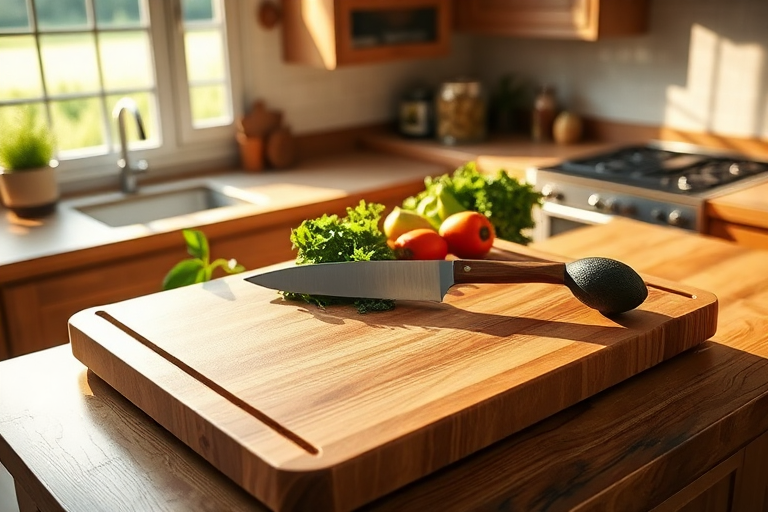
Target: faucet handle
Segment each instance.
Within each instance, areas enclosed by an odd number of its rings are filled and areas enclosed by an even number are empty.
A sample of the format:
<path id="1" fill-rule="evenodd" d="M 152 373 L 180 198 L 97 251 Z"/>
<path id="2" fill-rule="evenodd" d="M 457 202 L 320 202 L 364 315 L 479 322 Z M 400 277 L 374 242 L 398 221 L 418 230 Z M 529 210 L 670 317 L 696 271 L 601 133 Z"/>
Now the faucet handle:
<path id="1" fill-rule="evenodd" d="M 147 172 L 149 165 L 147 161 L 143 159 L 136 161 L 136 167 L 134 168 L 134 172 Z"/>

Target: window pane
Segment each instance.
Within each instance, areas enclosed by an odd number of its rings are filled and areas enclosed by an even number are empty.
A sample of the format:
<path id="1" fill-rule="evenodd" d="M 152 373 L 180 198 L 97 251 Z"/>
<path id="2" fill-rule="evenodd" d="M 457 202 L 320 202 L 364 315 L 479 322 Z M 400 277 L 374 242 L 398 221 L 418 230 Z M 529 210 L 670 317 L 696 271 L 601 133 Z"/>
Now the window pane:
<path id="1" fill-rule="evenodd" d="M 142 141 L 141 145 L 150 146 L 159 146 L 159 140 L 158 135 L 160 131 L 157 123 L 155 103 L 156 104 L 155 95 L 150 93 L 136 93 L 128 95 L 114 95 L 107 98 L 108 107 L 110 113 L 112 136 L 113 142 L 116 148 L 119 143 L 119 138 L 116 120 L 111 118 L 111 114 L 117 102 L 122 98 L 128 96 L 136 102 L 142 121 L 146 137 L 146 141 Z M 128 115 L 125 122 L 127 140 L 132 142 L 131 147 L 136 147 L 133 142 L 139 140 L 137 126 L 136 122 Z"/>
<path id="2" fill-rule="evenodd" d="M 33 36 L 13 36 L 0 38 L 0 78 L 0 100 L 39 98 L 43 95 L 43 91 L 36 46 Z"/>
<path id="3" fill-rule="evenodd" d="M 35 0 L 38 28 L 42 30 L 50 29 L 73 28 L 85 28 L 89 26 L 88 21 L 85 0 Z"/>
<path id="4" fill-rule="evenodd" d="M 145 17 L 143 13 L 143 3 L 138 0 L 95 0 L 95 11 L 97 26 L 101 28 L 126 27 L 136 27 L 143 26 L 143 21 Z"/>
<path id="5" fill-rule="evenodd" d="M 192 106 L 193 126 L 197 128 L 219 124 L 225 124 L 231 121 L 231 114 L 229 110 L 229 100 L 224 85 L 214 85 L 212 86 L 199 86 L 190 88 L 190 97 Z"/>
<path id="6" fill-rule="evenodd" d="M 57 101 L 51 103 L 52 125 L 57 138 L 59 149 L 66 150 L 86 148 L 105 145 L 103 122 L 104 116 L 101 101 L 97 98 L 84 98 L 75 100 Z"/>
<path id="7" fill-rule="evenodd" d="M 211 0 L 182 0 L 183 18 L 185 22 L 196 21 L 209 21 L 214 19 L 214 9 Z"/>
<path id="8" fill-rule="evenodd" d="M 196 82 L 216 80 L 220 81 L 225 79 L 224 58 L 224 53 L 222 45 L 221 34 L 218 30 L 191 31 L 185 34 L 185 47 L 188 78 L 190 82 Z"/>
<path id="9" fill-rule="evenodd" d="M 28 30 L 30 27 L 29 18 L 25 0 L 0 0 L 0 32 L 22 29 Z"/>
<path id="10" fill-rule="evenodd" d="M 91 34 L 60 35 L 49 35 L 40 37 L 44 76 L 49 94 L 59 94 L 89 92 L 95 92 L 100 89 L 94 40 Z"/>
<path id="11" fill-rule="evenodd" d="M 125 32 L 101 33 L 98 38 L 99 39 L 104 85 L 107 90 L 135 88 L 150 88 L 154 86 L 153 73 L 151 63 L 151 52 L 148 34 L 143 32 Z"/>

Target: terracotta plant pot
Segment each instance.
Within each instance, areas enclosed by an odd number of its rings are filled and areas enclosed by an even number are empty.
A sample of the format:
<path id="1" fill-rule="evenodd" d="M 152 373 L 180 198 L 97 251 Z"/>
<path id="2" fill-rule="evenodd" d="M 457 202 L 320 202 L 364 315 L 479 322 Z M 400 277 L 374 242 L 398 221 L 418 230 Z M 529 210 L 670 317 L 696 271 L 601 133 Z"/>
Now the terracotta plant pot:
<path id="1" fill-rule="evenodd" d="M 19 171 L 0 170 L 0 197 L 4 205 L 18 216 L 24 218 L 35 218 L 45 216 L 54 212 L 59 196 L 59 192 L 56 177 L 55 165 L 51 165 L 34 169 L 27 169 Z"/>
<path id="2" fill-rule="evenodd" d="M 240 150 L 241 164 L 244 170 L 255 172 L 263 170 L 265 165 L 264 144 L 264 139 L 261 137 L 248 137 L 245 133 L 237 132 L 236 137 Z"/>

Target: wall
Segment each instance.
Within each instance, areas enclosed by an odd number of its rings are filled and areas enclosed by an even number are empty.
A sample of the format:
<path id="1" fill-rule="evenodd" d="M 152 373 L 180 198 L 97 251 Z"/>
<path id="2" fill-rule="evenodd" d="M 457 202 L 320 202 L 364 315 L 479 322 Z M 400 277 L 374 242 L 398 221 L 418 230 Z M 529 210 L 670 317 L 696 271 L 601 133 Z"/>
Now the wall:
<path id="1" fill-rule="evenodd" d="M 536 82 L 555 84 L 562 105 L 591 116 L 635 124 L 664 125 L 684 130 L 742 137 L 768 137 L 768 0 L 650 0 L 650 32 L 644 36 L 591 42 L 532 40 L 494 37 L 477 37 L 474 41 L 475 67 L 487 84 L 494 84 L 503 73 L 513 73 Z"/>
<path id="2" fill-rule="evenodd" d="M 386 121 L 395 118 L 398 96 L 408 87 L 417 82 L 433 85 L 462 73 L 470 67 L 472 40 L 467 36 L 453 36 L 451 53 L 447 58 L 344 67 L 331 71 L 295 64 L 287 64 L 282 61 L 282 44 L 280 26 L 272 30 L 262 29 L 255 21 L 257 2 L 250 0 L 241 3 L 242 23 L 241 27 L 245 67 L 244 83 L 248 96 L 246 106 L 258 98 L 265 100 L 268 106 L 283 110 L 287 122 L 296 133 L 322 131 Z"/>

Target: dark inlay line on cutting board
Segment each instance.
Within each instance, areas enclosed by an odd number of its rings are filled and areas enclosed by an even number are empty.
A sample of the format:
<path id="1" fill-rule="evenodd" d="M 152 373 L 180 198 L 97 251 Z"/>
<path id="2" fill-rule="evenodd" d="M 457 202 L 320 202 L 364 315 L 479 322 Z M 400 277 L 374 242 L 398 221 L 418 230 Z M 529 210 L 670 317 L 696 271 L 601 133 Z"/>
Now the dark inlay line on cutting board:
<path id="1" fill-rule="evenodd" d="M 655 284 L 646 283 L 647 286 L 666 292 L 671 293 L 688 298 L 693 299 L 697 299 L 698 297 L 687 292 L 686 291 L 674 289 Z"/>
<path id="2" fill-rule="evenodd" d="M 282 436 L 312 455 L 318 455 L 320 450 L 298 435 L 216 383 L 168 352 L 163 349 L 104 311 L 96 311 L 96 315 L 104 319 L 177 367 L 181 370 L 231 403 L 252 416 Z"/>

